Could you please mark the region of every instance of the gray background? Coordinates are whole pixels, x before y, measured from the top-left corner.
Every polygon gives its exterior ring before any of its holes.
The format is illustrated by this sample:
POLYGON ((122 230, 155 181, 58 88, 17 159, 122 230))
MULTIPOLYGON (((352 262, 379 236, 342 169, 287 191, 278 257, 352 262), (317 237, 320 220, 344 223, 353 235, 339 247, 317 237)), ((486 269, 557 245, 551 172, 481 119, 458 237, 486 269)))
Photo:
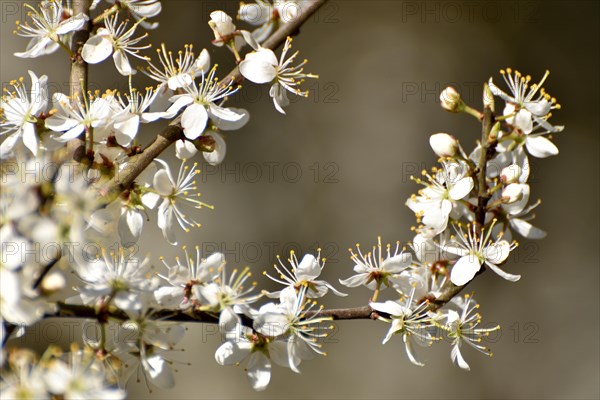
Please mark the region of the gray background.
MULTIPOLYGON (((469 374, 450 365, 449 346, 441 344, 419 351, 427 366, 414 368, 407 360, 399 337, 381 346, 387 325, 370 321, 341 321, 326 347, 330 356, 303 363, 301 375, 276 367, 268 391, 255 394, 247 384, 243 368, 217 366, 212 356, 220 341, 211 326, 191 326, 183 343, 184 353, 174 353, 172 358, 194 364, 178 367, 176 390, 148 393, 143 385, 130 384, 131 398, 599 398, 598 203, 598 14, 598 2, 485 1, 481 2, 334 1, 303 27, 294 44, 309 61, 307 69, 321 75, 310 98, 291 105, 286 117, 277 114, 264 91, 247 88, 230 103, 243 105, 251 112, 251 121, 243 130, 227 134, 228 152, 225 164, 218 169, 206 167, 199 183, 205 200, 217 206, 214 211, 202 210, 197 216, 204 226, 187 237, 187 244, 226 251, 230 266, 250 265, 262 287, 267 284, 259 273, 273 264, 275 254, 289 250, 310 251, 320 244, 329 260, 324 276, 333 282, 352 274, 346 249, 358 242, 368 248, 381 234, 385 241, 410 241, 414 217, 403 202, 418 189, 407 177, 436 161, 428 145, 429 134, 443 131, 457 135, 468 149, 478 136, 479 126, 467 116, 446 114, 437 103, 437 93, 450 83, 461 89, 466 100, 479 107, 481 84, 492 75, 499 81, 498 69, 512 66, 539 79, 546 68, 552 72, 545 88, 564 106, 552 119, 567 128, 554 139, 562 154, 546 160, 533 159, 533 198, 543 198, 536 225, 548 231, 548 239, 536 242, 523 241, 506 269, 523 274, 522 281, 513 285, 488 272, 470 286, 481 303, 484 321, 502 324, 502 331, 492 344, 495 355, 491 360, 468 348, 464 353, 473 370, 469 374)), ((155 47, 164 41, 173 51, 189 41, 199 48, 208 47, 224 73, 232 64, 223 51, 210 46, 211 33, 206 23, 209 11, 220 7, 233 13, 237 2, 164 1, 160 27, 149 36, 155 47)), ((31 70, 48 75, 55 87, 65 87, 69 68, 61 53, 34 60, 19 60, 10 55, 25 48, 26 40, 11 36, 15 11, 24 13, 20 2, 2 1, 0 79, 5 83, 31 70)), ((159 229, 150 227, 141 250, 172 260, 181 250, 163 245, 159 229)), ((125 88, 111 62, 91 69, 91 82, 115 82, 101 88, 125 88)), ((64 321, 50 321, 36 327, 28 342, 43 350, 49 329, 65 327, 64 321)), ((348 299, 324 298, 328 307, 363 305, 371 294, 360 287, 348 299)), ((144 132, 141 141, 148 143, 155 131, 152 127, 144 132)), ((139 87, 150 83, 142 77, 134 78, 139 87)), ((66 344, 69 335, 63 330, 59 340, 66 344)), ((165 158, 171 159, 175 150, 169 149, 165 158)))

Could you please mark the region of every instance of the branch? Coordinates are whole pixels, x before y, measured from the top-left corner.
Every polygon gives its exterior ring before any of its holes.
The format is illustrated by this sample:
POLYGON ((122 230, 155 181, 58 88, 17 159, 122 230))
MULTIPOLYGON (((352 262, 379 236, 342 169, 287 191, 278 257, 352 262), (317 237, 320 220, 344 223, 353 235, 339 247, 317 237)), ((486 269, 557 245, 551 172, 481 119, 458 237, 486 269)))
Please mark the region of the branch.
MULTIPOLYGON (((490 142, 489 138, 494 122, 494 116, 491 109, 486 106, 483 116, 482 125, 481 150, 477 174, 478 188, 478 205, 475 214, 476 219, 475 221, 479 229, 485 225, 485 216, 488 202, 490 198, 487 188, 486 180, 487 166, 487 162, 495 153, 495 149, 494 142, 490 142)), ((436 311, 450 301, 454 297, 460 293, 468 284, 463 286, 457 286, 449 282, 448 286, 437 298, 430 300, 429 309, 432 311, 436 311)), ((484 272, 486 268, 481 268, 477 275, 484 272)))
MULTIPOLYGON (((48 314, 45 317, 94 319, 105 323, 110 318, 122 321, 126 321, 130 319, 126 313, 120 310, 99 310, 91 306, 73 304, 69 304, 58 302, 56 313, 48 314)), ((220 321, 218 316, 207 312, 174 310, 158 310, 152 314, 152 319, 163 321, 203 323, 216 324, 220 321)), ((319 317, 331 317, 336 320, 376 319, 377 314, 368 306, 343 309, 326 309, 318 311, 319 317)), ((242 320, 242 324, 249 327, 253 326, 253 320, 247 316, 238 314, 242 320)), ((306 312, 305 317, 310 317, 317 313, 316 311, 306 312)))
MULTIPOLYGON (((142 153, 135 156, 130 159, 126 168, 122 171, 110 181, 106 185, 101 191, 103 196, 100 206, 106 206, 111 202, 121 193, 132 185, 134 181, 149 164, 163 151, 178 139, 182 138, 182 127, 178 124, 172 124, 157 136, 157 137, 142 153)), ((284 24, 267 39, 261 46, 265 48, 274 49, 284 43, 287 37, 297 34, 301 25, 316 12, 327 0, 315 0, 302 9, 302 13, 290 23, 284 24)), ((244 79, 240 72, 238 67, 235 67, 221 82, 231 82, 240 83, 244 79)))
MULTIPOLYGON (((81 55, 81 49, 89 37, 91 28, 91 21, 82 29, 73 33, 71 45, 71 55, 72 53, 69 83, 69 91, 72 98, 76 96, 84 96, 87 89, 88 81, 88 65, 83 59, 81 55)), ((85 152, 85 139, 75 138, 68 142, 67 147, 69 156, 74 159, 80 161, 85 152)), ((75 0, 72 5, 72 10, 74 17, 80 14, 89 15, 90 0, 75 0)))

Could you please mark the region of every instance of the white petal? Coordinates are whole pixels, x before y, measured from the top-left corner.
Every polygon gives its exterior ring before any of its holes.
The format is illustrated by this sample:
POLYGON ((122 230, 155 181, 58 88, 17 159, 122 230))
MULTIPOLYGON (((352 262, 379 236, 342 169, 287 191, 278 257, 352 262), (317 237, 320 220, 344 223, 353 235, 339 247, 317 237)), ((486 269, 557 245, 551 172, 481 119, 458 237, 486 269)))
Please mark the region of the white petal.
POLYGON ((39 145, 37 136, 34 125, 33 123, 24 123, 23 128, 22 136, 23 144, 36 156, 38 149, 39 145))
POLYGON ((203 49, 198 57, 195 62, 194 66, 196 70, 196 76, 199 76, 201 74, 205 74, 209 71, 210 67, 210 56, 209 52, 205 49, 203 49))
POLYGON ((205 129, 208 121, 208 114, 205 107, 199 104, 190 104, 185 110, 182 115, 181 124, 184 129, 184 134, 188 139, 193 140, 201 136, 205 129))
POLYGON ((219 347, 215 353, 215 359, 218 364, 223 365, 234 365, 241 362, 243 360, 249 355, 252 349, 252 344, 249 342, 239 340, 234 342, 228 341, 224 343, 219 347))
POLYGON ((108 35, 98 34, 89 39, 84 45, 81 53, 82 57, 87 63, 92 64, 96 64, 101 62, 108 58, 113 51, 112 43, 108 35))
POLYGON ((454 364, 455 364, 464 370, 470 370, 470 368, 462 356, 459 345, 455 345, 452 347, 451 354, 451 358, 454 364))
POLYGON ((461 257, 453 267, 451 273, 451 281, 454 285, 458 286, 462 286, 472 280, 476 273, 480 270, 481 266, 478 258, 472 255, 468 255, 461 257))
POLYGON ((525 144, 527 149, 530 154, 536 157, 540 158, 544 158, 555 155, 559 154, 559 150, 550 140, 545 137, 541 136, 527 136, 525 144))
POLYGON ((198 151, 196 147, 192 142, 187 140, 182 139, 176 141, 176 157, 183 160, 192 158, 198 151))
POLYGON ((244 60, 240 63, 239 68, 241 74, 247 79, 257 84, 269 83, 275 79, 277 72, 276 66, 279 64, 276 57, 272 50, 266 49, 261 49, 257 51, 247 54, 244 60))
POLYGON ((321 267, 319 263, 315 257, 310 254, 306 254, 301 261, 296 272, 299 280, 311 281, 315 279, 320 275, 321 271, 321 267))
POLYGON ((261 352, 257 351, 252 354, 247 365, 247 376, 254 390, 258 391, 262 391, 266 389, 270 381, 271 373, 271 364, 269 359, 261 352))
POLYGON ((361 273, 363 274, 354 275, 346 279, 339 279, 340 284, 341 284, 348 287, 356 287, 362 285, 366 283, 368 278, 368 274, 366 273, 361 273))
POLYGON ((524 220, 517 218, 511 218, 509 221, 511 228, 524 237, 528 239, 541 239, 547 236, 546 232, 532 225, 528 222, 524 220))
POLYGON ((516 275, 508 273, 504 271, 497 266, 491 263, 486 261, 486 264, 490 269, 503 278, 509 281, 514 282, 518 281, 521 277, 520 275, 516 275))
POLYGON ((237 130, 243 127, 249 120, 249 113, 243 109, 221 107, 211 103, 208 111, 211 119, 219 129, 227 131, 237 130))
POLYGON ((60 35, 62 35, 70 32, 75 31, 82 29, 85 24, 89 19, 86 14, 80 13, 61 22, 60 23, 55 32, 60 35))
POLYGON ((417 366, 421 366, 421 367, 425 365, 417 360, 414 354, 414 351, 412 347, 412 343, 410 339, 405 335, 404 334, 403 339, 404 339, 406 352, 411 362, 412 363, 417 366))
POLYGON ((467 177, 460 180, 449 190, 450 197, 454 200, 458 200, 462 199, 468 195, 471 191, 473 189, 474 183, 473 179, 471 177, 467 177))
POLYGON ((159 355, 154 355, 146 359, 144 364, 146 372, 147 372, 151 382, 158 387, 162 389, 166 389, 173 388, 175 384, 174 376, 172 371, 164 359, 159 355))
POLYGON ((395 256, 385 259, 381 265, 381 269, 391 273, 400 273, 410 265, 412 261, 412 256, 408 253, 402 253, 395 256))
POLYGON ((280 83, 275 83, 270 89, 270 95, 273 99, 274 105, 278 112, 285 114, 284 108, 288 106, 290 102, 287 96, 287 93, 284 87, 280 83))
POLYGON ((139 128, 140 118, 137 114, 129 114, 127 117, 114 123, 114 127, 116 131, 115 137, 118 143, 122 146, 128 146, 131 142, 136 136, 139 128))
POLYGON ((510 251, 510 244, 506 240, 502 240, 497 243, 492 244, 484 248, 482 252, 487 261, 495 264, 499 264, 503 262, 508 258, 510 251))
POLYGON ((167 196, 171 195, 174 189, 174 184, 171 179, 167 170, 163 169, 159 169, 154 176, 153 185, 156 191, 162 196, 167 196))
POLYGON ((402 315, 406 312, 405 308, 398 303, 394 301, 389 300, 384 303, 371 302, 370 307, 376 310, 387 314, 397 316, 402 315))
POLYGON ((221 163, 224 159, 226 154, 226 143, 223 137, 219 133, 210 131, 205 135, 212 137, 215 141, 215 149, 211 152, 203 152, 203 156, 208 163, 212 165, 217 165, 221 163))
POLYGON ((113 55, 114 62, 117 69, 121 75, 126 76, 134 75, 136 72, 131 66, 126 53, 121 50, 117 50, 113 55))
POLYGON ((124 246, 128 247, 136 243, 139 239, 141 235, 143 226, 144 218, 141 213, 137 210, 127 210, 121 216, 119 220, 118 227, 119 234, 121 242, 124 246))

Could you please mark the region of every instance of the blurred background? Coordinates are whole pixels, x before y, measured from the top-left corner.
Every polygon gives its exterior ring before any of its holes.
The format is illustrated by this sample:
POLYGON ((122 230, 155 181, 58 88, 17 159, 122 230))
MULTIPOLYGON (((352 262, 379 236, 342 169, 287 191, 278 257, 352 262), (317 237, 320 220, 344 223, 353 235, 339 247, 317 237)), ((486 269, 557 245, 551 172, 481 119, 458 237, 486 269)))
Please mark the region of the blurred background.
MULTIPOLYGON (((220 168, 203 165, 199 185, 205 201, 215 205, 215 210, 201 210, 197 216, 203 225, 181 244, 199 245, 204 252, 224 251, 230 266, 250 266, 262 287, 268 284, 260 272, 270 268, 277 254, 314 252, 318 246, 328 259, 324 277, 333 283, 352 274, 347 250, 358 242, 369 248, 380 234, 385 242, 411 241, 414 216, 403 202, 419 188, 408 178, 437 161, 427 144, 430 133, 447 132, 459 137, 464 147, 471 150, 481 128, 468 116, 445 113, 438 105, 438 93, 450 84, 460 90, 468 103, 480 108, 482 83, 492 76, 500 82, 499 68, 513 67, 539 80, 547 68, 552 72, 544 87, 564 106, 552 118, 567 129, 553 138, 562 153, 552 159, 533 159, 532 198, 543 198, 535 224, 549 233, 543 241, 522 241, 506 269, 524 276, 516 285, 487 272, 470 285, 481 305, 484 322, 501 325, 503 330, 489 341, 494 353, 492 360, 468 348, 464 354, 472 369, 468 374, 450 364, 450 347, 443 343, 418 351, 427 366, 416 368, 407 360, 400 337, 381 346, 388 325, 371 321, 340 321, 325 347, 330 355, 301 364, 302 374, 275 367, 268 391, 255 394, 247 383, 243 367, 221 367, 214 362, 214 352, 221 341, 213 326, 191 325, 181 346, 186 352, 172 354, 174 359, 193 364, 178 367, 176 390, 148 392, 144 384, 129 383, 130 398, 390 398, 599 398, 599 96, 599 3, 595 1, 331 1, 304 25, 293 44, 309 62, 307 70, 320 75, 318 82, 306 82, 312 94, 291 104, 285 117, 274 111, 267 89, 247 85, 229 104, 248 108, 252 117, 245 129, 227 134, 228 154, 220 168)), ((155 48, 162 42, 174 51, 191 42, 197 50, 207 47, 223 76, 234 65, 227 51, 211 46, 212 33, 207 24, 209 12, 220 8, 234 15, 237 1, 179 1, 164 1, 159 28, 149 34, 155 48)), ((11 35, 16 19, 24 20, 23 2, 2 1, 0 78, 4 85, 30 70, 49 76, 52 91, 66 90, 68 64, 61 52, 35 60, 16 59, 11 53, 24 50, 27 40, 11 35)), ((49 341, 65 344, 81 330, 70 321, 52 321, 35 326, 27 338, 13 341, 43 350, 49 341)), ((171 261, 182 249, 164 244, 160 231, 150 222, 139 251, 150 252, 157 265, 159 255, 171 261)), ((90 68, 90 87, 126 89, 126 84, 110 62, 90 68)), ((359 287, 347 298, 326 297, 323 302, 328 308, 365 305, 371 293, 359 287)), ((162 126, 145 129, 140 140, 147 144, 162 126)), ((136 75, 133 84, 140 88, 152 83, 144 76, 136 75)), ((175 149, 169 149, 162 157, 173 160, 175 149)))

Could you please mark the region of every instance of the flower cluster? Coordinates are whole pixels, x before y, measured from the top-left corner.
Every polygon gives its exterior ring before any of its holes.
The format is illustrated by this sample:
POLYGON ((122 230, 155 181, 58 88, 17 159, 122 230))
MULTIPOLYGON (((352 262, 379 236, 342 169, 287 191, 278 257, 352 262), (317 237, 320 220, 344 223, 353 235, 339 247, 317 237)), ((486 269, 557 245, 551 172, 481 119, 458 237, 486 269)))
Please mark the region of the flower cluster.
POLYGON ((278 27, 300 20, 307 0, 241 3, 238 19, 254 27, 252 32, 236 27, 231 17, 219 9, 211 13, 208 24, 214 35, 213 46, 228 48, 235 58, 236 69, 221 79, 207 49, 195 54, 192 44, 175 54, 162 43, 154 61, 144 54, 146 34, 137 31, 155 28, 163 5, 158 0, 96 0, 83 12, 74 13, 69 1, 52 0, 29 6, 28 22, 18 22, 16 34, 30 38, 26 50, 15 56, 33 58, 65 49, 73 68, 102 63, 112 55, 119 76, 126 78, 128 90, 88 90, 86 73, 65 92, 48 92, 48 77, 29 71, 30 87, 23 78, 10 82, 0 100, 0 257, 0 366, 3 370, 1 385, 2 398, 125 398, 124 387, 132 376, 143 376, 145 384, 163 389, 175 386, 176 349, 187 331, 180 322, 216 323, 223 340, 214 355, 219 365, 245 365, 246 374, 254 390, 264 390, 270 382, 274 363, 298 373, 302 362, 326 354, 322 340, 331 332, 333 318, 371 318, 391 324, 383 343, 400 336, 410 362, 423 367, 414 345, 428 346, 443 339, 451 344, 451 361, 464 370, 470 369, 462 353, 463 343, 491 356, 482 341, 499 327, 483 327, 473 296, 455 297, 477 274, 489 269, 506 280, 516 282, 521 276, 507 272, 506 262, 517 245, 515 233, 527 239, 542 239, 546 233, 531 224, 538 201, 530 201, 530 158, 559 154, 551 136, 564 128, 550 123, 551 112, 561 107, 543 88, 548 72, 534 85, 529 76, 510 69, 500 71, 509 89, 505 92, 491 78, 484 85, 483 113, 466 104, 457 90, 448 88, 439 96, 443 109, 470 114, 483 124, 483 134, 475 149, 468 154, 455 136, 445 133, 433 134, 429 142, 441 165, 412 178, 423 187, 405 202, 417 217, 413 241, 406 246, 377 243, 366 253, 359 245, 349 251, 355 274, 338 281, 348 288, 366 287, 369 291, 368 306, 344 310, 326 310, 316 303, 329 294, 347 296, 326 280, 325 263, 320 251, 300 257, 293 251, 263 275, 283 287, 259 291, 250 267, 229 268, 222 253, 202 255, 197 247, 171 263, 162 258, 164 269, 135 254, 146 224, 154 220, 168 245, 178 245, 181 235, 200 225, 194 210, 213 207, 199 200, 198 162, 191 160, 201 152, 206 163, 217 166, 226 157, 226 133, 244 128, 250 118, 247 110, 229 105, 242 80, 269 85, 274 107, 282 114, 290 103, 289 94, 309 96, 301 87, 304 80, 318 77, 304 71, 307 60, 298 61, 290 39, 278 27), (89 317, 98 329, 96 337, 84 336, 84 348, 74 347, 67 354, 51 347, 38 359, 25 350, 4 351, 6 340, 44 317, 89 317), (171 125, 148 146, 141 145, 143 125, 169 119, 171 125), (138 69, 157 85, 140 90, 132 84, 138 69), (173 142, 178 166, 157 157, 173 142), (279 56, 268 46, 277 40, 284 46, 279 56), (74 32, 85 30, 85 43, 73 41, 74 32), (495 114, 497 98, 505 102, 502 113, 495 114))

